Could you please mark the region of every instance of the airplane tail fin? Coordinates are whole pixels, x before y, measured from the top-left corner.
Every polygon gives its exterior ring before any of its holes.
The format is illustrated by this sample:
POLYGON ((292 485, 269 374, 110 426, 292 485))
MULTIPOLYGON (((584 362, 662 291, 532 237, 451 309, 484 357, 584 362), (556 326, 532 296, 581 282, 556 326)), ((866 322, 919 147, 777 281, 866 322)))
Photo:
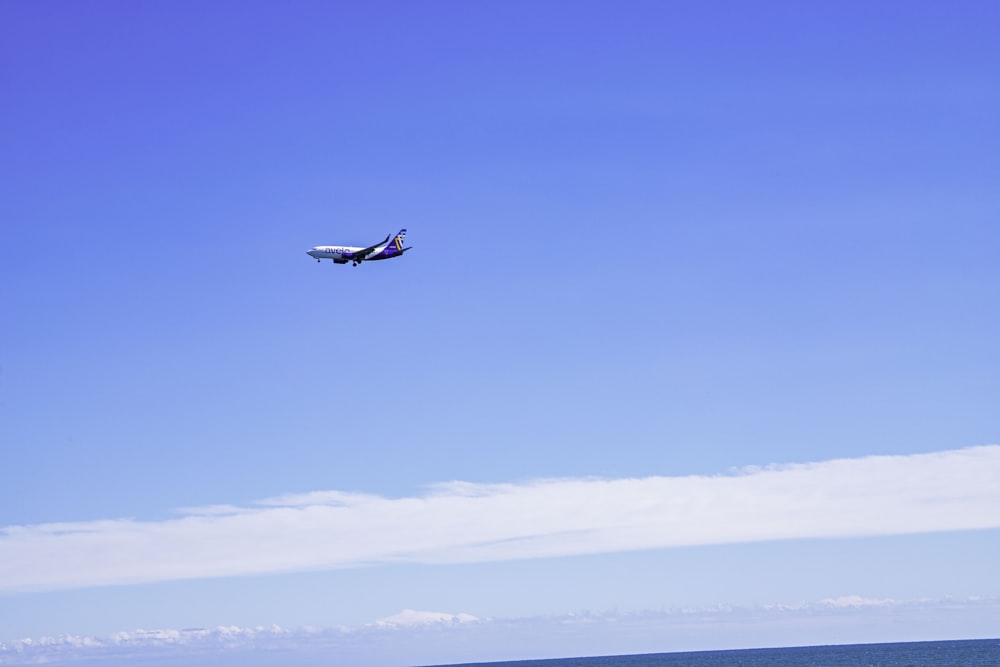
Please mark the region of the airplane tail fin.
POLYGON ((404 250, 403 245, 404 238, 406 233, 406 228, 400 230, 394 238, 393 237, 392 243, 395 247, 397 251, 401 252, 404 250))

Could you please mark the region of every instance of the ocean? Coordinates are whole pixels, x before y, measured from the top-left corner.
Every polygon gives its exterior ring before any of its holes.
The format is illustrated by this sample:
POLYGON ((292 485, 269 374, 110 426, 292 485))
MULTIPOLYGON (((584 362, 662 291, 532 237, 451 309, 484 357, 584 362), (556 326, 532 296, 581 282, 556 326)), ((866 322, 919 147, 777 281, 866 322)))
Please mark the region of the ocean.
MULTIPOLYGON (((1000 639, 849 645, 672 653, 535 660, 508 662, 474 663, 475 667, 1000 667, 1000 639)), ((468 664, 445 667, 474 667, 468 664)))

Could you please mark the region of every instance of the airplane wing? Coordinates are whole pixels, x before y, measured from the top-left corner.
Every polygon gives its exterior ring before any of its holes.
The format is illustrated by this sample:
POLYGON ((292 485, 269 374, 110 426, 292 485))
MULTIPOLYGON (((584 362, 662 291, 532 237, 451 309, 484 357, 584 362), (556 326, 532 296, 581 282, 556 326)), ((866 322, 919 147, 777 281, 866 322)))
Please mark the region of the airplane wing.
POLYGON ((388 243, 390 236, 388 236, 381 242, 377 243, 362 250, 352 253, 350 258, 355 262, 359 262, 363 260, 380 246, 388 243))

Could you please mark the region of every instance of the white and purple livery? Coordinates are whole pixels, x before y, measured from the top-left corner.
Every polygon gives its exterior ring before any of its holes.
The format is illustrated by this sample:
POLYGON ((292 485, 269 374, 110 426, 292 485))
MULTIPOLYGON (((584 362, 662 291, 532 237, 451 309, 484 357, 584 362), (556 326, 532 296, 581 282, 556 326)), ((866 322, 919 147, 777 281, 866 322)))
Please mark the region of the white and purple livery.
POLYGON ((389 235, 381 242, 365 248, 346 246, 316 246, 307 251, 308 255, 319 261, 323 259, 330 259, 336 264, 345 264, 351 261, 355 267, 363 261, 369 261, 389 259, 400 256, 411 247, 403 247, 404 238, 406 233, 406 229, 402 229, 393 237, 391 243, 389 235))

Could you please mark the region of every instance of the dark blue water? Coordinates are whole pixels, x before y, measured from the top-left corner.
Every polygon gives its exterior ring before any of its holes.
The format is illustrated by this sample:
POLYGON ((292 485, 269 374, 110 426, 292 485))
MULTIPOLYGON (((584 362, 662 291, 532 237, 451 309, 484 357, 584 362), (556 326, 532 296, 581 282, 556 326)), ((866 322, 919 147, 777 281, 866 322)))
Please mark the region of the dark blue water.
POLYGON ((1000 639, 952 641, 763 649, 573 658, 508 662, 478 663, 474 667, 840 667, 1000 667, 1000 639))

